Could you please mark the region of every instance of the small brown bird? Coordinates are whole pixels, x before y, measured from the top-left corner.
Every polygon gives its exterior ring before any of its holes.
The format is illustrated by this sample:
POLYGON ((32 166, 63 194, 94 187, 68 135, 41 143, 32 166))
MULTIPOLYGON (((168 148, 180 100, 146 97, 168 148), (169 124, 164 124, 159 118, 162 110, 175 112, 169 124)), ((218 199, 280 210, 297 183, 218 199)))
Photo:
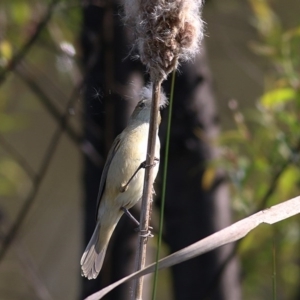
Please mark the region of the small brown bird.
MULTIPOLYGON (((144 175, 145 171, 142 166, 146 158, 151 106, 151 87, 146 87, 142 89, 141 98, 132 114, 128 125, 121 134, 116 137, 110 150, 103 170, 99 188, 97 208, 97 223, 93 234, 81 258, 81 265, 82 275, 90 279, 95 279, 98 275, 102 267, 109 241, 114 230, 123 213, 135 205, 141 199, 143 188, 144 175)), ((157 134, 155 156, 157 162, 154 166, 154 179, 158 173, 159 162, 160 142, 157 134)), ((160 104, 162 106, 166 104, 166 98, 162 93, 160 104)), ((161 118, 159 113, 158 123, 160 123, 161 118)))

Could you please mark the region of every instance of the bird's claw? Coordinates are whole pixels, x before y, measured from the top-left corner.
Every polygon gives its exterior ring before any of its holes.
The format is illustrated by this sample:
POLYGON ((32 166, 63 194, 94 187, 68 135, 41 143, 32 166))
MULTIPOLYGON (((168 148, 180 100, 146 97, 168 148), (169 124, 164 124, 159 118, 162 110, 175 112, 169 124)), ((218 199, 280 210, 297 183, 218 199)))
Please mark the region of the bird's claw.
MULTIPOLYGON (((151 232, 151 230, 141 230, 139 231, 143 234, 140 234, 140 237, 149 238, 155 237, 154 236, 151 232)), ((149 227, 149 229, 154 229, 151 227, 149 227)))
POLYGON ((126 184, 122 184, 120 188, 119 189, 120 192, 123 193, 127 191, 129 184, 131 181, 141 168, 143 168, 145 169, 149 167, 154 167, 159 161, 159 159, 155 157, 154 160, 153 164, 148 165, 147 166, 146 161, 143 161, 137 169, 130 178, 126 184))
POLYGON ((154 160, 154 162, 152 164, 148 165, 147 166, 146 161, 142 162, 140 166, 142 168, 147 168, 156 166, 157 163, 159 163, 159 159, 155 157, 154 160))

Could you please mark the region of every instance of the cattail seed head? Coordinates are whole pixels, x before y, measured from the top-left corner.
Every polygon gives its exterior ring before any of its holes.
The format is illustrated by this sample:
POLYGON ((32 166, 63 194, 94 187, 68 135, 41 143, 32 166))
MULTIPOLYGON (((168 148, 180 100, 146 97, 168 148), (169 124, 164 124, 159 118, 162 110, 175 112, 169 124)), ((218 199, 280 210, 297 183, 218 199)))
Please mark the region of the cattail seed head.
POLYGON ((152 78, 165 78, 178 64, 178 60, 190 60, 199 50, 199 46, 203 36, 203 21, 201 20, 200 13, 202 6, 202 0, 124 0, 125 14, 125 20, 134 27, 136 35, 136 45, 138 49, 141 61, 146 65, 152 78))

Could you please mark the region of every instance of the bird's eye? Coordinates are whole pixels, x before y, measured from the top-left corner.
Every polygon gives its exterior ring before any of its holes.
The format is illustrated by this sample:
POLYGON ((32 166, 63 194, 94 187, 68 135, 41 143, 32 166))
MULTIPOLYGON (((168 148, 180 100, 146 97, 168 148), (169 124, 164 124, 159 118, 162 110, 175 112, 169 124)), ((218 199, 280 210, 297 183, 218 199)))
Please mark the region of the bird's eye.
POLYGON ((138 106, 141 108, 145 107, 145 102, 141 101, 138 106))

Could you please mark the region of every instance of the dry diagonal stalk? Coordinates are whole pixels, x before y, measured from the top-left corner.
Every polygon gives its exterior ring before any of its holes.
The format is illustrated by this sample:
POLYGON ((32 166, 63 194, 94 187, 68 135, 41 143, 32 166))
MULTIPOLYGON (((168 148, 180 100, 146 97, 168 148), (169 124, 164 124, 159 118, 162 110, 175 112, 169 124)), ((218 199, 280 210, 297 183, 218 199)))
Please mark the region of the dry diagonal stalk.
MULTIPOLYGON (((229 226, 201 240, 164 258, 158 261, 158 269, 162 269, 170 267, 198 256, 213 250, 224 245, 237 241, 246 236, 251 231, 258 226, 263 223, 271 225, 296 215, 300 213, 300 196, 294 198, 278 204, 264 210, 260 211, 229 226)), ((85 300, 98 300, 100 299, 116 287, 121 284, 136 277, 145 275, 155 271, 155 263, 154 263, 141 270, 121 279, 96 293, 86 298, 85 300)))

